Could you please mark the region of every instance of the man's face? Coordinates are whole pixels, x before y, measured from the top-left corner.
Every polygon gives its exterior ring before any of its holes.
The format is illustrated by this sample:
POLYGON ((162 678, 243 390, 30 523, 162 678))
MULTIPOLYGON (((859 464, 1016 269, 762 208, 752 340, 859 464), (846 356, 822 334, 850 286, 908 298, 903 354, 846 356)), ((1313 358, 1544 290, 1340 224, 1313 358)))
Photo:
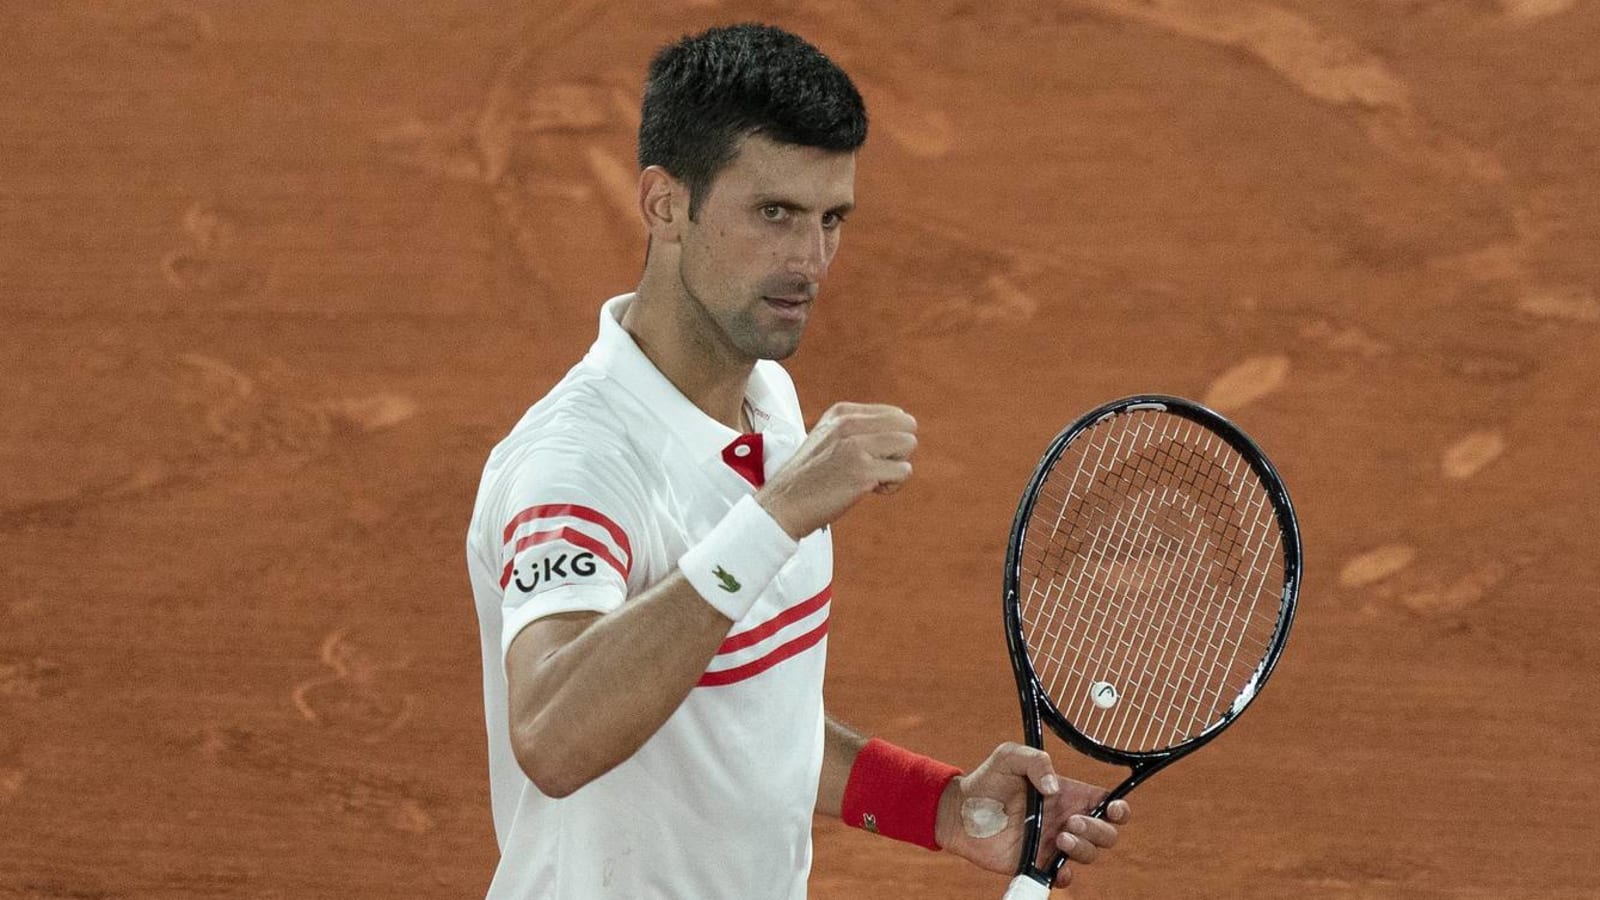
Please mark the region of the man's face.
POLYGON ((744 139, 734 159, 718 173, 683 235, 679 277, 691 301, 697 303, 736 352, 751 359, 784 359, 796 350, 822 280, 838 248, 843 217, 854 205, 855 155, 782 144, 755 134, 744 139))

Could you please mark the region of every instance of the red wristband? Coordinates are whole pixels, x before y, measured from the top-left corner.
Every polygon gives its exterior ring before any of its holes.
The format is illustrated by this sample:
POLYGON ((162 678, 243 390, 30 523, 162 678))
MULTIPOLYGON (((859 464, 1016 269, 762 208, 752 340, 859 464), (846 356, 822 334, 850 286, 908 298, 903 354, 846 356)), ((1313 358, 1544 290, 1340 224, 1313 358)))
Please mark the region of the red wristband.
POLYGON ((939 801, 949 782, 962 773, 959 769, 875 738, 861 749, 852 766, 843 799, 841 817, 846 824, 933 850, 940 850, 935 831, 939 801))

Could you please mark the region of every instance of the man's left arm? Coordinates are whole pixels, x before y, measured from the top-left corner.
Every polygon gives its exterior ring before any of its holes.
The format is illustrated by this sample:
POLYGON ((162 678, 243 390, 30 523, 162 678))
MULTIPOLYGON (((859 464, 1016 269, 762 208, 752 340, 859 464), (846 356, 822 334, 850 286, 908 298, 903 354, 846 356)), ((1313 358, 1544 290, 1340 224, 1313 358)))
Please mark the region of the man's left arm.
POLYGON ((845 792, 851 770, 860 751, 869 739, 828 715, 825 719, 825 738, 824 755, 815 809, 815 813, 835 818, 841 818, 845 792))
MULTIPOLYGON (((1014 873, 1021 850, 1029 782, 1045 797, 1045 838, 1041 851, 1052 852, 1051 844, 1065 852, 1073 863, 1088 864, 1116 843, 1119 826, 1128 820, 1128 804, 1120 800, 1109 805, 1104 821, 1086 815, 1105 795, 1104 789, 1056 775, 1050 757, 1041 750, 1014 743, 1001 744, 970 774, 878 739, 869 739, 830 717, 826 719, 825 751, 815 812, 845 820, 846 824, 935 850, 946 849, 987 870, 1008 875, 1014 873)), ((1057 887, 1070 883, 1072 868, 1063 866, 1057 887)))

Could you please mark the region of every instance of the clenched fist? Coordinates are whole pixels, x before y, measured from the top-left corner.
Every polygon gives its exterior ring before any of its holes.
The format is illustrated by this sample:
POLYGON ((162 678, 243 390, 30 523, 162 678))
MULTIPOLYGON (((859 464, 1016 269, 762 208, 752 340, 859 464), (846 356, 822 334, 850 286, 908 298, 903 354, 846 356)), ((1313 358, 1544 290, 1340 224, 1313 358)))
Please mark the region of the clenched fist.
POLYGON ((892 493, 912 476, 910 458, 917 445, 915 419, 899 408, 886 405, 838 403, 825 412, 796 453, 756 494, 756 500, 796 540, 838 519, 867 492, 892 493))

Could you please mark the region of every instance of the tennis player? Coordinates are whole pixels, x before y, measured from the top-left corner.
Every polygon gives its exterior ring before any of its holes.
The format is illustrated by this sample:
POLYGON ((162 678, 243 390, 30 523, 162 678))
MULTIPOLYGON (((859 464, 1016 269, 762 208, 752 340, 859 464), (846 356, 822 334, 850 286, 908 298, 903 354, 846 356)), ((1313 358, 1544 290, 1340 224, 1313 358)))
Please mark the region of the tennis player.
POLYGON ((774 27, 743 25, 710 30, 662 49, 649 68, 639 139, 639 209, 650 240, 638 289, 604 303, 590 352, 494 448, 485 468, 466 545, 481 630, 493 810, 501 857, 490 898, 804 898, 811 856, 814 812, 887 837, 959 855, 990 871, 1011 874, 1019 852, 1027 781, 1047 796, 1047 835, 1077 863, 1089 863, 1114 843, 1128 807, 1117 801, 1103 821, 1084 816, 1104 791, 1055 774, 1046 753, 1004 743, 970 773, 859 733, 827 716, 821 694, 833 587, 830 525, 868 493, 891 494, 911 477, 917 422, 891 405, 839 403, 806 430, 792 381, 778 362, 796 350, 854 202, 855 153, 867 136, 863 102, 846 74, 806 41, 774 27))

